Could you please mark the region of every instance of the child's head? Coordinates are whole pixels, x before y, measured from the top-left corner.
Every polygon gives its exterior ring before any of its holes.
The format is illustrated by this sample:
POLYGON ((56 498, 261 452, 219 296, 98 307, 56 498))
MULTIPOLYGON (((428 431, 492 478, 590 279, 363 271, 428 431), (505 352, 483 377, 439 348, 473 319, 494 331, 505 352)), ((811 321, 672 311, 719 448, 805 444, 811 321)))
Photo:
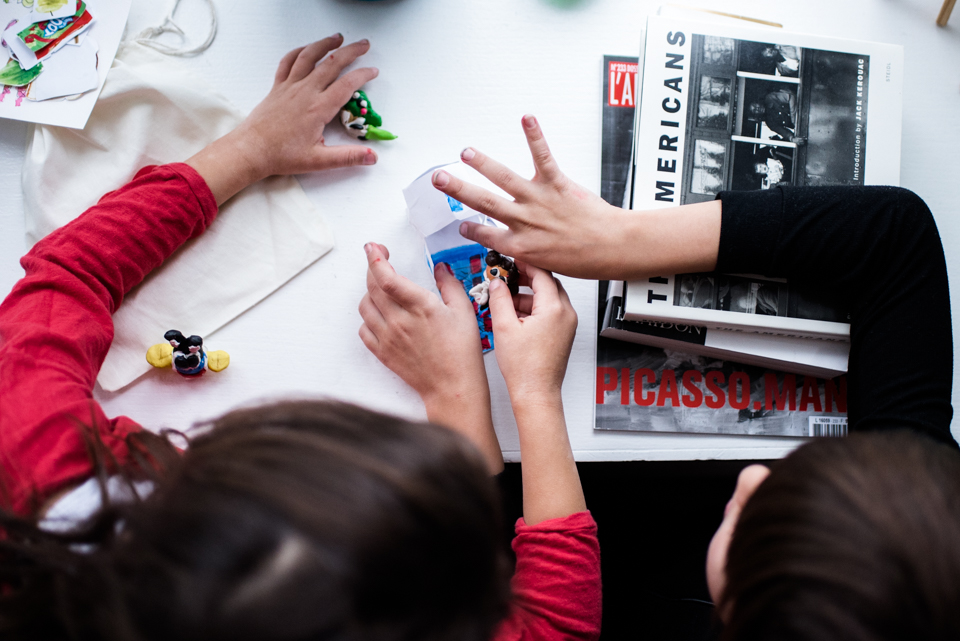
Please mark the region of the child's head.
POLYGON ((798 449, 767 473, 760 465, 746 468, 708 555, 708 582, 725 624, 725 638, 794 640, 809 639, 960 639, 960 453, 925 437, 906 433, 854 435, 845 439, 819 439, 798 449))
MULTIPOLYGON (((153 442, 151 456, 170 466, 146 501, 111 509, 88 539, 103 541, 90 553, 30 554, 30 546, 15 545, 19 563, 26 562, 39 582, 15 596, 44 618, 60 611, 63 627, 78 626, 78 638, 121 639, 273 640, 314 638, 388 641, 410 639, 483 641, 507 609, 509 573, 499 525, 499 501, 479 455, 463 439, 442 427, 403 420, 339 403, 294 402, 234 412, 214 422, 210 430, 193 440, 183 457, 166 455, 153 442)), ((41 541, 36 544, 55 552, 57 544, 41 541)))

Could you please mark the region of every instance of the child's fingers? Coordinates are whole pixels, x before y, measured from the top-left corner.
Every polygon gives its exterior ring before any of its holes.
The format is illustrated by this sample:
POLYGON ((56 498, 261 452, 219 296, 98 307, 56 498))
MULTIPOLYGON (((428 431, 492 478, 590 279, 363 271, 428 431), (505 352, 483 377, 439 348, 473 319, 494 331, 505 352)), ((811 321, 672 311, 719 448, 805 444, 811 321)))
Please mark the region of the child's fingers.
MULTIPOLYGON (((407 308, 418 306, 425 291, 407 279, 397 274, 381 252, 379 244, 367 243, 364 247, 367 254, 369 271, 372 276, 377 288, 387 297, 402 307, 407 308)), ((375 302, 379 304, 375 290, 370 292, 374 297, 375 302)))
POLYGON ((534 293, 534 298, 535 304, 551 303, 559 301, 558 282, 550 272, 530 265, 524 265, 525 272, 530 279, 530 286, 534 293))
POLYGON ((495 279, 490 283, 489 294, 489 305, 495 338, 499 332, 507 331, 518 322, 517 315, 509 289, 506 284, 499 279, 495 279))
POLYGON ((353 145, 341 145, 332 147, 322 146, 318 151, 318 161, 314 169, 320 171, 330 169, 361 165, 367 166, 376 164, 378 157, 372 149, 365 147, 353 145))
POLYGON ((514 307, 517 312, 518 316, 524 315, 528 315, 532 312, 533 306, 533 296, 528 294, 517 294, 513 296, 514 307))
POLYGON ((280 61, 275 77, 275 85, 279 84, 287 80, 294 63, 305 47, 299 47, 284 55, 284 56, 280 61))
POLYGON ((338 78, 345 68, 351 64, 360 56, 366 53, 370 47, 369 41, 365 39, 345 46, 327 56, 316 67, 309 70, 310 80, 321 90, 327 89, 338 78))
POLYGON ((369 351, 370 351, 379 358, 379 341, 374 333, 366 324, 362 324, 359 330, 359 335, 362 341, 369 351))
POLYGON ((318 41, 312 43, 304 47, 293 61, 288 75, 288 79, 295 82, 301 80, 309 75, 314 69, 319 61, 324 58, 327 54, 341 45, 343 41, 342 35, 338 33, 318 41))
POLYGON ((572 308, 573 307, 568 294, 565 289, 563 285, 559 280, 555 278, 556 283, 559 297, 562 304, 566 307, 572 308))
POLYGON ((432 181, 436 188, 478 212, 488 215, 510 226, 522 220, 522 212, 519 206, 478 186, 467 183, 442 170, 438 170, 433 174, 432 181))
POLYGON ((353 70, 336 79, 323 92, 323 96, 326 112, 323 116, 329 120, 333 119, 350 99, 355 91, 379 75, 379 70, 374 67, 365 67, 353 70))
POLYGON ((461 160, 470 166, 513 197, 519 200, 529 198, 533 192, 531 183, 523 178, 501 163, 472 148, 468 147, 461 152, 461 160))
POLYGON ((533 115, 527 114, 522 119, 522 123, 527 140, 538 176, 549 182, 555 180, 563 174, 551 153, 537 119, 533 115))
POLYGON ((387 322, 371 297, 370 293, 366 293, 362 299, 358 308, 365 325, 372 329, 375 334, 382 334, 387 327, 387 322))
POLYGON ((459 231, 462 236, 485 247, 494 249, 503 254, 508 255, 514 255, 510 250, 512 231, 496 228, 489 225, 482 225, 472 222, 465 221, 459 226, 459 231))
POLYGON ((439 263, 435 266, 434 273, 435 279, 443 301, 449 307, 458 308, 473 313, 473 307, 464 289, 463 285, 452 272, 446 263, 439 263))

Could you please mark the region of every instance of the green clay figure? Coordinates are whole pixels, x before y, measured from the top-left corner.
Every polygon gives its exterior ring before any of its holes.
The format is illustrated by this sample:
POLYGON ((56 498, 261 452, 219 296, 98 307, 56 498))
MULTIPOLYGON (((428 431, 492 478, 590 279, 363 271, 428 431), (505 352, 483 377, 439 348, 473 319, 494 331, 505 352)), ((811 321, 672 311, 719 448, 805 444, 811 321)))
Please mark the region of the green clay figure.
POLYGON ((380 128, 382 124, 382 119, 378 113, 374 111, 365 92, 358 90, 353 95, 350 101, 343 106, 340 114, 342 123, 349 133, 361 140, 392 140, 398 137, 384 129, 380 128))

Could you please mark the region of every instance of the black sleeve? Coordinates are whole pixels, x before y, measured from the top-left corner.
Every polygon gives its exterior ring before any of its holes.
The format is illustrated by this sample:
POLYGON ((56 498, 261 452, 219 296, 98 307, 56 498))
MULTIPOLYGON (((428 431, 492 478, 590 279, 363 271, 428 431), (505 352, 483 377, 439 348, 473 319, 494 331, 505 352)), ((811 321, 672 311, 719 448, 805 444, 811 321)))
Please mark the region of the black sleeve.
POLYGON ((908 190, 890 187, 781 187, 765 191, 721 193, 722 223, 717 270, 729 273, 752 273, 788 279, 792 285, 815 289, 846 302, 851 317, 851 348, 848 377, 848 414, 852 431, 910 428, 957 446, 950 432, 953 358, 951 319, 946 264, 935 220, 923 200, 908 190))

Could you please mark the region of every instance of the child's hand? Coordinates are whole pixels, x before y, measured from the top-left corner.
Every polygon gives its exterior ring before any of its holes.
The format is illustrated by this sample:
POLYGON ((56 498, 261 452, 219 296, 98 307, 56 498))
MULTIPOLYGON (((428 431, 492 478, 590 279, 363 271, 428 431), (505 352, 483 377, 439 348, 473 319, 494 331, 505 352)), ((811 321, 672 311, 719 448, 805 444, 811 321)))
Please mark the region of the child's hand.
POLYGON ((389 254, 384 246, 369 242, 364 248, 368 257, 367 292, 360 304, 359 310, 364 322, 358 333, 367 348, 385 365, 412 387, 422 398, 431 422, 449 426, 471 440, 483 454, 492 473, 498 473, 503 467, 502 455, 492 424, 489 389, 484 366, 478 326, 474 309, 459 280, 442 264, 436 265, 435 278, 443 300, 396 273, 388 261, 389 254))
POLYGON ((441 170, 434 175, 433 182, 438 189, 472 208, 507 224, 509 231, 468 222, 461 225, 461 234, 471 240, 528 263, 572 276, 587 278, 616 278, 624 258, 619 255, 625 215, 623 211, 606 203, 599 197, 573 182, 562 173, 551 153, 538 123, 533 116, 526 115, 522 122, 536 169, 536 176, 529 182, 494 160, 471 148, 464 149, 461 159, 515 198, 514 203, 496 196, 480 187, 466 183, 441 170))
POLYGON ((561 283, 548 272, 518 261, 522 284, 529 284, 534 295, 520 294, 512 298, 508 288, 498 279, 491 282, 489 302, 493 326, 497 360, 507 385, 514 406, 527 402, 558 401, 578 321, 577 315, 561 283))
POLYGON ((378 75, 376 68, 360 68, 340 76, 342 71, 370 49, 369 41, 363 40, 341 47, 343 36, 337 34, 289 52, 280 62, 271 91, 237 130, 247 136, 252 150, 262 167, 261 171, 265 176, 292 174, 363 164, 372 165, 377 161, 375 153, 365 146, 349 145, 326 147, 323 134, 324 127, 336 117, 355 91, 378 75))
POLYGON ((629 280, 666 273, 687 273, 713 270, 716 264, 721 220, 721 201, 713 201, 649 211, 628 211, 612 206, 566 177, 560 170, 549 149, 536 119, 528 114, 522 121, 536 170, 533 180, 525 180, 506 167, 472 148, 464 149, 461 159, 515 198, 514 202, 504 199, 479 187, 465 183, 440 169, 432 177, 435 187, 470 207, 507 224, 508 231, 465 221, 460 228, 461 235, 485 246, 528 263, 570 276, 593 279, 629 280))
POLYGON ((339 48, 344 38, 337 34, 288 53, 280 62, 271 91, 237 129, 211 144, 186 161, 204 177, 219 205, 252 182, 273 175, 287 175, 355 165, 373 165, 378 159, 373 149, 359 145, 326 146, 323 134, 325 126, 338 115, 341 108, 360 87, 378 75, 376 68, 360 68, 340 76, 341 72, 369 49, 369 42, 364 40, 339 48))
POLYGON ((577 316, 563 287, 549 272, 518 262, 522 284, 528 284, 533 290, 533 296, 521 294, 513 299, 507 286, 498 279, 491 282, 489 302, 493 325, 497 360, 506 382, 517 423, 522 460, 523 506, 525 523, 532 525, 550 519, 563 517, 587 509, 566 428, 561 395, 561 388, 577 325, 577 316))

